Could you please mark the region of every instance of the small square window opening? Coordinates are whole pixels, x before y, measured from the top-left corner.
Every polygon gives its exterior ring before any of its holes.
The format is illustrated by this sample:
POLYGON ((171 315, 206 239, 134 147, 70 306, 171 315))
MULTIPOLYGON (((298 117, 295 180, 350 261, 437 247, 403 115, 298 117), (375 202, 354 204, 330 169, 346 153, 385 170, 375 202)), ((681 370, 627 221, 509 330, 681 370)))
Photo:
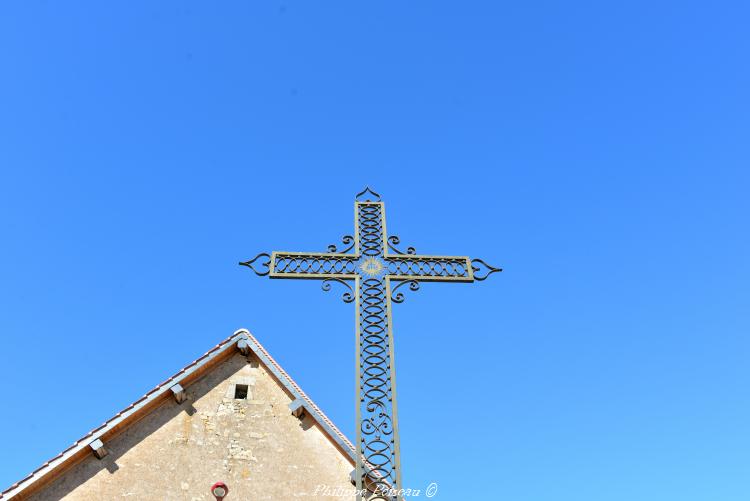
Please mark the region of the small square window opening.
POLYGON ((234 398, 237 399, 247 399, 248 393, 248 385, 246 384, 236 384, 235 387, 235 393, 234 398))

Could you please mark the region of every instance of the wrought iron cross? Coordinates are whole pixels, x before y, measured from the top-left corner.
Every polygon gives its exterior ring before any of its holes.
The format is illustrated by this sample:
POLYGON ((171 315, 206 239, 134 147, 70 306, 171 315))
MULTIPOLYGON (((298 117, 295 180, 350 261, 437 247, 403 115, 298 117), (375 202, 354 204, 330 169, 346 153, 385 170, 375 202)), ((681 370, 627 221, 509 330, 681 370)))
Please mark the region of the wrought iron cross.
POLYGON ((321 279, 323 291, 330 291, 332 282, 343 284, 347 288, 342 297, 344 302, 356 304, 356 415, 357 431, 356 444, 357 460, 355 476, 358 501, 365 487, 374 493, 369 501, 382 500, 392 501, 400 499, 401 480, 392 313, 392 303, 404 302, 404 294, 399 289, 407 284, 411 291, 417 291, 421 281, 469 282, 484 280, 491 274, 502 270, 488 265, 484 261, 463 256, 442 256, 418 255, 411 246, 404 253, 396 247, 400 242, 397 236, 387 236, 384 205, 379 194, 367 188, 355 197, 355 234, 342 237, 345 248, 339 251, 335 245, 328 245, 328 253, 283 252, 261 253, 253 259, 239 264, 250 267, 257 275, 274 278, 321 279))

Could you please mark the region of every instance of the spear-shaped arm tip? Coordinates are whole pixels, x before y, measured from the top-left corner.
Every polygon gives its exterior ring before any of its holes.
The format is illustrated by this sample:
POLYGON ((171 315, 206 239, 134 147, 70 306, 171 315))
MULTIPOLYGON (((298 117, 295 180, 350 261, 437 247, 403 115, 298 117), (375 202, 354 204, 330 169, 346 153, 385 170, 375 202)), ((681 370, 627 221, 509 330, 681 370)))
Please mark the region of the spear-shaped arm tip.
POLYGON ((259 254, 255 257, 249 261, 239 262, 239 265, 247 267, 251 269, 259 276, 267 276, 270 272, 270 254, 264 252, 259 254), (261 260, 257 263, 255 262, 261 260))
POLYGON ((492 274, 496 272, 503 272, 502 268, 495 267, 488 264, 481 259, 477 258, 473 258, 471 262, 474 279, 478 281, 482 281, 488 278, 492 274))

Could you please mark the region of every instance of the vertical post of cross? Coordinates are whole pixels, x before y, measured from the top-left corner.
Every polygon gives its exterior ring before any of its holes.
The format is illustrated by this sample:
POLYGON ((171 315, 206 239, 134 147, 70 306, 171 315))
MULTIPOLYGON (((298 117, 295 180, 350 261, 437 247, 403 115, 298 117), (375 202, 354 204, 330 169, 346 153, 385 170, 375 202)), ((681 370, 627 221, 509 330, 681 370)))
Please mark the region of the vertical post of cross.
POLYGON ((392 494, 401 488, 400 463, 393 335, 392 331, 388 280, 383 259, 386 255, 385 218, 383 204, 380 200, 367 199, 355 201, 355 241, 359 243, 360 261, 358 268, 356 332, 357 336, 356 373, 357 435, 356 442, 357 454, 362 460, 357 463, 356 482, 358 501, 364 488, 375 491, 375 499, 391 500, 399 497, 392 494))

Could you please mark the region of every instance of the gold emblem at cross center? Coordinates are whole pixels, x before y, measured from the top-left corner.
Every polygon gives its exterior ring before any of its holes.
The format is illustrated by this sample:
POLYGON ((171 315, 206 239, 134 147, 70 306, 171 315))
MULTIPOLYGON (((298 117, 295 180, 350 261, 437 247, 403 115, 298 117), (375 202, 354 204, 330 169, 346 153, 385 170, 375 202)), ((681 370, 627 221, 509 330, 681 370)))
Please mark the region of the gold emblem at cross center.
POLYGON ((364 261, 360 264, 359 268, 362 273, 369 276, 375 276, 380 273, 383 269, 383 265, 380 261, 373 257, 369 257, 364 261))

